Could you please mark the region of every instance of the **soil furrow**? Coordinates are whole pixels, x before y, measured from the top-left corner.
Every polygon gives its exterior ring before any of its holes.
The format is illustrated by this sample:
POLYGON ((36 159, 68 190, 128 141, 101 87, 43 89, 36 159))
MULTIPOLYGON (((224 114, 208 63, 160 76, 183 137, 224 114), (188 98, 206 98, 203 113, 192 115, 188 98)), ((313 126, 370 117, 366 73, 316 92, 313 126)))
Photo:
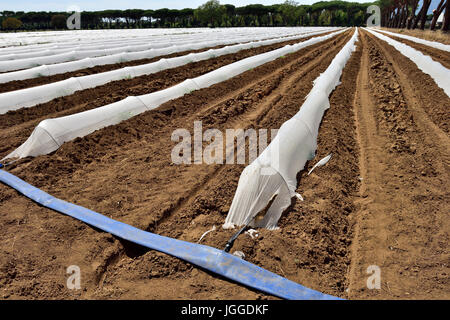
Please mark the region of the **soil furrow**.
MULTIPOLYGON (((444 133, 438 129, 433 132, 431 123, 420 109, 435 98, 430 94, 422 99, 420 92, 410 90, 415 84, 409 79, 421 79, 425 76, 409 77, 408 72, 415 72, 413 63, 402 60, 391 47, 364 31, 361 36, 365 49, 355 104, 358 127, 358 137, 362 152, 360 165, 362 178, 360 198, 356 203, 359 208, 355 218, 355 234, 352 251, 352 261, 349 273, 349 298, 403 299, 444 298, 448 295, 448 249, 448 202, 450 195, 446 182, 448 181, 449 143, 448 136, 439 141, 435 135, 443 137, 444 133), (381 271, 381 288, 368 289, 367 280, 370 275, 367 270, 374 267, 381 271)), ((428 85, 428 92, 441 89, 428 85)))
MULTIPOLYGON (((193 120, 202 120, 205 128, 211 127, 228 128, 228 119, 235 120, 237 125, 259 117, 259 111, 252 114, 253 110, 263 109, 265 116, 259 119, 262 128, 276 127, 296 112, 312 85, 312 80, 322 72, 350 35, 348 31, 340 37, 323 44, 318 49, 290 55, 245 73, 226 82, 204 90, 200 90, 168 103, 156 110, 66 144, 54 154, 16 163, 11 167, 12 172, 57 196, 142 228, 148 227, 154 217, 161 216, 183 197, 189 197, 189 192, 202 184, 202 178, 215 171, 219 165, 206 168, 202 165, 193 171, 189 166, 170 166, 170 149, 175 145, 170 140, 170 131, 178 127, 184 127, 192 131, 193 120), (261 107, 268 96, 276 102, 273 111, 261 107), (211 106, 211 101, 222 101, 227 94, 233 97, 233 92, 236 97, 211 106), (286 89, 273 94, 280 85, 287 85, 286 89), (284 100, 276 97, 282 93, 288 94, 284 100), (226 114, 214 116, 219 111, 226 114)), ((136 295, 140 297, 167 298, 193 297, 254 298, 263 296, 245 288, 210 275, 179 260, 151 251, 144 253, 140 249, 115 239, 71 219, 30 204, 24 199, 5 187, 0 187, 1 212, 9 211, 9 204, 14 205, 16 214, 9 216, 1 216, 12 232, 18 228, 14 223, 27 216, 47 219, 36 221, 33 226, 39 225, 48 233, 52 227, 59 234, 63 229, 64 239, 60 240, 68 247, 86 254, 76 255, 55 254, 56 265, 77 264, 86 272, 87 291, 79 295, 85 297, 120 297, 125 298, 136 295), (101 289, 96 288, 100 280, 101 289), (182 284, 180 289, 180 279, 184 279, 182 284)), ((204 227, 215 221, 223 221, 237 181, 228 182, 238 177, 244 165, 226 166, 212 181, 213 191, 223 180, 222 201, 213 194, 194 198, 193 205, 186 206, 195 211, 192 222, 199 228, 189 231, 187 237, 197 240, 197 233, 205 231, 204 227), (214 203, 214 211, 207 207, 214 203)), ((270 262, 270 258, 253 259, 250 248, 246 253, 251 261, 258 263, 280 274, 287 273, 294 278, 296 273, 277 263, 270 262)), ((38 263, 40 254, 28 252, 25 242, 40 236, 26 225, 29 239, 23 238, 15 245, 26 251, 28 258, 38 263)), ((222 246, 232 231, 220 231, 220 237, 207 244, 222 246)), ((41 254, 52 256, 52 248, 46 246, 43 239, 41 254)), ((41 294, 67 296, 64 288, 41 294)), ((14 295, 20 295, 14 288, 14 283, 7 289, 14 295)), ((174 226, 174 230, 183 233, 182 222, 179 227, 174 226)), ((45 277, 45 273, 36 272, 35 277, 45 277)), ((18 287, 27 287, 28 283, 24 281, 18 287)), ((21 270, 18 279, 28 272, 21 270)), ((250 246, 246 238, 241 245, 250 246)), ((329 288, 325 292, 339 292, 329 288)), ((10 249, 4 248, 6 257, 10 249)), ((342 120, 334 118, 335 123, 342 120)))
MULTIPOLYGON (((279 221, 277 230, 257 229, 257 237, 246 233, 239 236, 230 252, 241 251, 248 261, 315 290, 348 299, 450 299, 449 260, 450 158, 449 115, 450 99, 431 77, 420 71, 414 63, 391 46, 362 29, 355 50, 344 68, 340 83, 330 96, 330 108, 325 113, 319 130, 317 154, 297 176, 297 191, 305 201, 294 199, 279 221), (308 176, 308 171, 321 159, 332 153, 331 160, 308 176), (373 280, 379 270, 380 288, 373 280)), ((313 80, 323 72, 354 31, 350 30, 341 35, 270 62, 223 82, 170 101, 156 109, 66 143, 49 155, 23 159, 5 167, 8 171, 55 196, 147 231, 221 249, 236 231, 222 228, 236 190, 240 176, 256 146, 248 138, 229 146, 226 129, 256 130, 265 130, 277 129, 297 112, 313 85, 313 80), (194 163, 194 122, 201 122, 201 133, 213 128, 222 134, 223 141, 215 137, 224 156, 234 150, 234 162, 194 163), (172 151, 179 142, 172 138, 176 129, 183 129, 191 145, 187 152, 191 161, 184 164, 174 164, 172 151), (245 144, 245 162, 237 164, 236 149, 245 144)), ((0 186, 0 299, 274 299, 173 257, 124 241, 71 218, 37 205, 5 185, 0 186), (82 290, 69 290, 66 285, 68 266, 80 266, 82 290)), ((277 48, 292 41, 225 56, 142 77, 115 82, 40 105, 0 116, 0 158, 21 144, 41 120, 95 108, 134 95, 154 92, 243 58, 277 48)), ((75 75, 79 72, 95 73, 129 65, 116 64, 50 77, 6 84, 10 86, 32 86, 75 75)), ((447 53, 393 36, 397 40, 411 46, 449 68, 450 62, 447 53)), ((407 30, 429 39, 448 38, 442 34, 407 30)), ((202 153, 206 154, 212 141, 200 135, 202 153)), ((259 153, 266 147, 264 143, 259 146, 259 153)))
MULTIPOLYGON (((334 57, 343 45, 343 40, 329 52, 322 52, 320 57, 300 66, 296 63, 290 65, 284 70, 276 72, 277 76, 268 77, 244 91, 212 104, 206 109, 194 116, 205 125, 204 131, 209 128, 230 129, 276 129, 285 121, 294 115, 303 100, 312 87, 312 81, 321 73, 317 71, 324 71, 331 57, 334 57), (258 99, 252 99, 250 104, 245 102, 238 112, 228 110, 233 106, 239 106, 244 97, 250 97, 256 93, 258 99), (292 92, 295 83, 301 81, 305 84, 300 91, 292 92), (276 123, 272 123, 268 126, 261 125, 268 120, 264 119, 277 117, 276 123), (281 111, 290 98, 291 109, 281 111), (291 101, 298 101, 297 107, 291 101), (262 87, 267 89, 262 91, 262 87), (246 110, 243 114, 241 110, 246 110)), ((201 192, 205 193, 216 183, 223 184, 225 177, 230 175, 230 171, 224 166, 217 166, 212 176, 201 183, 202 189, 195 189, 195 192, 183 201, 183 205, 176 206, 169 214, 170 220, 166 214, 163 220, 158 222, 158 228, 148 230, 171 236, 176 236, 170 231, 175 219, 179 225, 182 220, 187 221, 196 218, 191 207, 201 192)), ((234 180, 230 184, 235 188, 236 179, 244 167, 238 165, 234 173, 234 180)), ((189 226, 185 225, 180 227, 180 231, 189 226)), ((229 153, 231 150, 224 150, 224 154, 229 153)), ((231 202, 230 197, 223 202, 231 202)), ((205 172, 209 166, 205 166, 205 172)), ((246 161, 248 165, 248 156, 246 161)))
MULTIPOLYGON (((308 178, 301 174, 301 193, 305 190, 306 202, 295 202, 280 220, 281 230, 275 232, 260 230, 258 239, 252 239, 247 235, 242 235, 236 243, 234 249, 245 253, 246 259, 305 285, 335 295, 345 296, 345 278, 350 259, 348 251, 352 232, 347 218, 355 209, 352 202, 358 187, 357 151, 352 112, 348 107, 353 98, 356 75, 358 71, 361 48, 357 50, 345 70, 342 84, 331 97, 331 108, 327 112, 320 133, 320 148, 317 159, 326 155, 330 152, 334 153, 333 164, 328 168, 321 168, 322 174, 315 173, 308 178), (332 178, 320 179, 320 175, 328 176, 332 172, 332 178), (341 119, 349 119, 344 124, 341 119)), ((220 227, 228 210, 243 167, 226 166, 219 177, 204 187, 204 191, 163 225, 159 226, 158 233, 176 237, 190 241, 197 241, 203 233, 214 225, 220 227)), ((296 112, 307 91, 299 94, 297 87, 290 84, 283 93, 283 98, 270 109, 269 116, 261 118, 252 126, 257 128, 276 127, 280 124, 280 114, 285 113, 287 119, 296 112)), ((234 231, 227 231, 219 229, 206 236, 202 242, 221 249, 234 231)), ((309 170, 313 164, 308 164, 309 170)))
MULTIPOLYGON (((393 66, 396 70, 397 74, 401 77, 403 82, 408 85, 408 93, 416 97, 416 101, 421 101, 414 109, 414 112, 420 112, 420 108, 425 111, 420 114, 424 117, 418 117, 418 120, 428 122, 427 126, 434 132, 439 129, 449 135, 450 114, 448 111, 450 107, 450 99, 444 91, 436 85, 435 81, 427 74, 423 73, 411 60, 403 55, 394 48, 378 38, 373 38, 382 48, 386 48, 385 52, 389 52, 393 66)), ((401 89, 392 86, 391 90, 395 93, 401 89)), ((388 102, 390 96, 387 96, 383 99, 388 102)))

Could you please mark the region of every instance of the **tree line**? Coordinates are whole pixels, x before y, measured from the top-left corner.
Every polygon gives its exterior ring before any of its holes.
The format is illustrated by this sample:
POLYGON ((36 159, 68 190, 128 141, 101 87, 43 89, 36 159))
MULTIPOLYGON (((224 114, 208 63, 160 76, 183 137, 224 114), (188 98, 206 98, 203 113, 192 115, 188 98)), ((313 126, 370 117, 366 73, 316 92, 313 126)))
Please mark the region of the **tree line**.
MULTIPOLYGON (((81 29, 113 29, 136 28, 178 28, 201 27, 256 27, 301 26, 363 26, 368 16, 366 10, 370 3, 361 3, 341 1, 324 1, 315 3, 311 5, 300 5, 294 1, 288 0, 281 4, 269 5, 254 4, 240 7, 228 4, 223 5, 217 0, 210 0, 196 9, 187 8, 179 10, 166 8, 155 10, 132 9, 124 10, 81 11, 81 29)), ((0 24, 3 30, 36 30, 67 29, 66 20, 72 14, 64 12, 25 12, 3 11, 0 15, 0 24)))
POLYGON ((383 27, 398 28, 403 28, 412 29, 419 28, 423 30, 427 27, 429 19, 430 20, 429 29, 434 30, 437 28, 439 16, 444 12, 444 16, 441 28, 442 31, 449 31, 450 25, 450 0, 440 0, 436 9, 435 8, 430 16, 427 13, 431 4, 431 0, 423 0, 418 13, 416 14, 419 4, 419 0, 380 0, 379 5, 381 9, 381 23, 383 27))

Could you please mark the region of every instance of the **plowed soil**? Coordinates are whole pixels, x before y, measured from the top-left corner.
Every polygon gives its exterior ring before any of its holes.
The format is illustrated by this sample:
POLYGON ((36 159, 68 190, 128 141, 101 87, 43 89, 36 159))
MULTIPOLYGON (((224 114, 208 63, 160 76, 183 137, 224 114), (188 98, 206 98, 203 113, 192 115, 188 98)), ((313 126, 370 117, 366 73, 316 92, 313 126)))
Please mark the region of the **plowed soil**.
MULTIPOLYGON (((345 298, 434 298, 449 299, 448 262, 449 162, 448 111, 450 100, 431 78, 420 71, 413 63, 380 40, 361 30, 357 48, 344 68, 341 83, 332 94, 320 129, 317 155, 298 176, 298 190, 306 201, 294 201, 279 221, 279 230, 271 231, 260 229, 257 239, 244 234, 239 237, 231 251, 243 251, 246 260, 315 290, 345 298), (372 264, 381 269, 381 289, 368 290, 366 269, 372 264), (330 153, 334 155, 328 164, 315 170, 310 176, 306 174, 317 161, 330 153)), ((235 230, 221 229, 245 165, 173 165, 171 158, 172 147, 171 134, 176 128, 187 128, 192 134, 194 121, 202 121, 203 129, 214 128, 224 131, 232 128, 276 129, 298 111, 316 79, 328 66, 354 32, 350 30, 338 36, 248 71, 225 82, 191 93, 131 119, 67 143, 50 155, 22 159, 7 167, 8 171, 51 194, 147 231, 196 243, 214 225, 217 229, 207 234, 200 243, 222 249, 235 230)), ((4 185, 0 185, 0 299, 47 299, 274 299, 269 296, 226 280, 173 257, 126 242, 71 218, 39 206, 4 185), (68 290, 66 268, 71 265, 80 266, 82 276, 82 290, 68 290)), ((156 91, 256 53, 252 51, 190 65, 152 76, 120 81, 31 108, 2 116, 0 134, 2 141, 0 158, 23 142, 37 123, 46 118, 87 110, 133 95, 156 91)))

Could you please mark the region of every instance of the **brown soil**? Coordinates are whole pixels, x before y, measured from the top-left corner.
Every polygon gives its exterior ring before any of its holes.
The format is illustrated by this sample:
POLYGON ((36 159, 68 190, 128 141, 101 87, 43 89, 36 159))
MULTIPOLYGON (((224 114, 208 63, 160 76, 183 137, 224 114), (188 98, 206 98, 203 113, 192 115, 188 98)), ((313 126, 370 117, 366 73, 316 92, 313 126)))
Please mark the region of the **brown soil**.
MULTIPOLYGON (((416 96, 416 100, 420 101, 421 109, 426 113, 420 116, 427 120, 430 120, 443 131, 448 134, 450 129, 450 114, 448 111, 450 107, 450 102, 449 98, 442 89, 438 87, 434 81, 429 75, 425 74, 409 59, 400 53, 391 46, 380 40, 378 40, 379 43, 390 52, 391 63, 396 67, 396 72, 403 76, 403 82, 408 83, 412 95, 416 96), (412 82, 410 79, 418 79, 412 82)), ((391 88, 395 92, 399 90, 398 88, 391 88)), ((385 96, 385 100, 390 99, 385 96)))
POLYGON ((355 225, 352 260, 349 276, 349 298, 416 299, 449 299, 449 233, 449 201, 450 197, 448 185, 450 141, 448 135, 429 119, 426 112, 428 105, 437 103, 448 109, 450 100, 447 96, 434 96, 440 89, 430 82, 414 81, 409 79, 427 79, 424 74, 419 75, 417 67, 384 42, 363 31, 362 40, 366 49, 363 56, 355 103, 357 116, 357 128, 361 149, 360 167, 363 180, 360 190, 360 199, 355 202, 359 208, 354 218, 355 225), (368 290, 366 286, 367 268, 371 265, 377 265, 381 271, 381 290, 368 290), (418 77, 412 77, 413 72, 418 77))
MULTIPOLYGON (((317 155, 298 176, 298 191, 305 198, 304 202, 295 201, 283 215, 276 231, 259 230, 259 238, 253 239, 245 234, 240 236, 232 251, 243 251, 248 261, 316 290, 346 298, 448 298, 448 187, 448 134, 442 117, 432 117, 433 113, 445 108, 450 99, 408 59, 403 59, 390 47, 365 32, 359 32, 362 38, 344 69, 340 84, 330 97, 331 107, 326 113, 320 128, 317 155), (382 271, 382 290, 367 290, 365 269, 370 265, 379 265, 382 271), (309 177, 305 174, 317 160, 332 152, 334 156, 327 165, 317 169, 309 177), (418 84, 409 80, 413 76, 426 80, 418 84), (434 106, 437 100, 444 105, 434 106)), ((342 35, 261 66, 224 82, 169 102, 157 109, 65 144, 53 154, 19 161, 8 167, 9 171, 55 196, 83 206, 147 231, 193 242, 215 225, 218 229, 205 236, 201 243, 222 249, 234 230, 221 229, 244 165, 173 165, 171 159, 171 133, 178 128, 193 130, 193 121, 203 120, 203 129, 260 128, 268 129, 277 128, 296 113, 312 87, 312 82, 330 63, 353 33, 349 31, 342 35)), ((271 297, 228 281, 175 258, 128 243, 73 219, 37 205, 5 186, 0 184, 0 298, 169 299, 267 299, 271 297), (81 266, 83 290, 73 291, 66 289, 66 268, 71 265, 81 266)), ((0 131, 5 147, 0 152, 4 155, 25 138, 14 138, 33 127, 16 123, 0 131)), ((125 80, 117 90, 130 90, 125 80)), ((137 88, 145 87, 145 82, 139 82, 137 88)))
MULTIPOLYGON (((332 58, 349 38, 350 31, 333 41, 328 41, 315 48, 311 47, 245 73, 226 82, 194 93, 166 104, 158 109, 65 145, 54 154, 19 163, 12 171, 24 177, 33 174, 26 180, 58 196, 93 209, 140 228, 184 239, 195 241, 214 224, 221 225, 235 189, 243 165, 217 166, 171 166, 170 152, 174 145, 170 140, 171 132, 178 127, 192 127, 194 120, 203 119, 204 125, 219 128, 247 127, 251 125, 276 128, 296 112, 300 103, 312 87, 312 81, 325 70, 332 58), (127 182, 137 178, 136 173, 139 177, 131 191, 127 182), (222 196, 219 203, 214 201, 214 194, 220 191, 222 196), (63 170, 54 178, 50 178, 59 168, 63 170), (184 212, 190 213, 184 219, 179 217, 184 212), (284 113, 272 111, 275 106, 284 113), (36 174, 35 168, 45 166, 36 174), (218 110, 224 110, 223 114, 216 115, 218 110), (263 114, 268 114, 261 120, 257 119, 263 114), (291 96, 282 99, 286 92, 291 96), (267 123, 259 124, 264 118, 267 123)), ((76 221, 49 211, 49 216, 43 223, 62 218, 71 221, 63 227, 77 226, 66 239, 67 243, 84 238, 92 241, 77 241, 70 246, 82 255, 78 258, 71 253, 66 255, 51 253, 54 246, 47 242, 40 253, 30 258, 37 263, 49 254, 59 260, 54 266, 60 268, 71 260, 87 271, 85 278, 87 289, 83 297, 130 297, 138 293, 135 297, 194 298, 206 297, 212 294, 210 286, 216 287, 217 296, 233 298, 254 298, 258 295, 236 285, 226 284, 233 289, 221 289, 224 282, 183 262, 152 251, 144 253, 130 245, 126 247, 117 239, 102 240, 105 236, 76 221), (201 274, 192 278, 193 287, 174 296, 164 290, 177 288, 180 279, 192 273, 201 274), (142 279, 147 284, 152 283, 145 291, 135 289, 135 279, 142 279), (137 270, 133 273, 119 267, 124 260, 137 266, 137 270), (114 292, 113 296, 97 290, 100 282, 114 292), (196 287, 208 282, 207 287, 200 290, 196 287), (165 286, 157 284, 164 277, 165 286), (115 287, 122 288, 123 293, 116 292, 115 287), (145 270, 150 270, 153 275, 149 277, 145 270), (112 274, 117 274, 116 282, 112 274)), ((222 247, 233 232, 220 229, 211 237, 207 237, 204 243, 222 247)), ((244 250, 250 261, 271 261, 264 254, 252 259, 251 252, 244 250)), ((46 279, 49 272, 57 273, 55 269, 46 271, 40 268, 35 278, 46 279)), ((236 245, 237 250, 244 244, 250 249, 253 242, 243 237, 236 245)), ((273 247, 272 234, 267 232, 266 247, 273 247)), ((2 195, 15 197, 12 191, 2 187, 2 195)), ((277 272, 278 264, 269 263, 264 266, 277 272)), ((11 288, 11 296, 16 297, 17 289, 11 288)), ((32 236, 22 240, 36 242, 32 236)), ((1 204, 11 205, 10 199, 1 204)), ((41 232, 35 232, 35 236, 42 237, 41 232)), ((63 286, 59 295, 67 291, 63 286)), ((0 212, 11 211, 4 207, 0 212)), ((28 244, 22 243, 25 250, 28 244)), ((47 224, 55 226, 57 222, 47 224)), ((8 219, 12 216, 1 217, 8 219)))

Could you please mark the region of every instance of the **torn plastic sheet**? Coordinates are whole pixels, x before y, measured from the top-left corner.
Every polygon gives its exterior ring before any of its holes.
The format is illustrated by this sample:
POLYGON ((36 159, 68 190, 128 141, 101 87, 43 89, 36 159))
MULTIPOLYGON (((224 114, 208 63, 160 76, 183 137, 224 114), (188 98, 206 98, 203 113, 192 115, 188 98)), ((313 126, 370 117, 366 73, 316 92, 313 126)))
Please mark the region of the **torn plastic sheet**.
POLYGON ((317 145, 318 130, 325 110, 330 107, 328 97, 338 84, 343 69, 355 48, 355 42, 358 36, 357 28, 353 36, 335 57, 328 68, 314 82, 313 88, 297 114, 282 125, 274 139, 258 158, 245 168, 240 177, 237 189, 224 224, 223 228, 231 228, 244 225, 250 221, 250 226, 271 229, 277 228, 277 223, 282 213, 291 203, 291 198, 298 195, 295 191, 297 186, 297 173, 304 169, 306 162, 314 158, 317 145), (257 216, 272 202, 264 216, 257 216))
POLYGON ((327 156, 322 159, 312 167, 312 168, 308 173, 309 176, 317 167, 319 167, 323 166, 328 163, 329 159, 330 160, 332 156, 332 154, 331 154, 327 156))
POLYGON ((197 242, 198 243, 202 242, 201 241, 205 236, 211 232, 215 231, 216 230, 216 226, 214 224, 213 227, 207 231, 203 233, 197 242))
POLYGON ((247 234, 253 239, 257 238, 259 235, 257 230, 253 229, 250 229, 246 231, 245 234, 247 234))
POLYGON ((245 254, 241 251, 236 251, 231 254, 241 259, 245 260, 245 254))

